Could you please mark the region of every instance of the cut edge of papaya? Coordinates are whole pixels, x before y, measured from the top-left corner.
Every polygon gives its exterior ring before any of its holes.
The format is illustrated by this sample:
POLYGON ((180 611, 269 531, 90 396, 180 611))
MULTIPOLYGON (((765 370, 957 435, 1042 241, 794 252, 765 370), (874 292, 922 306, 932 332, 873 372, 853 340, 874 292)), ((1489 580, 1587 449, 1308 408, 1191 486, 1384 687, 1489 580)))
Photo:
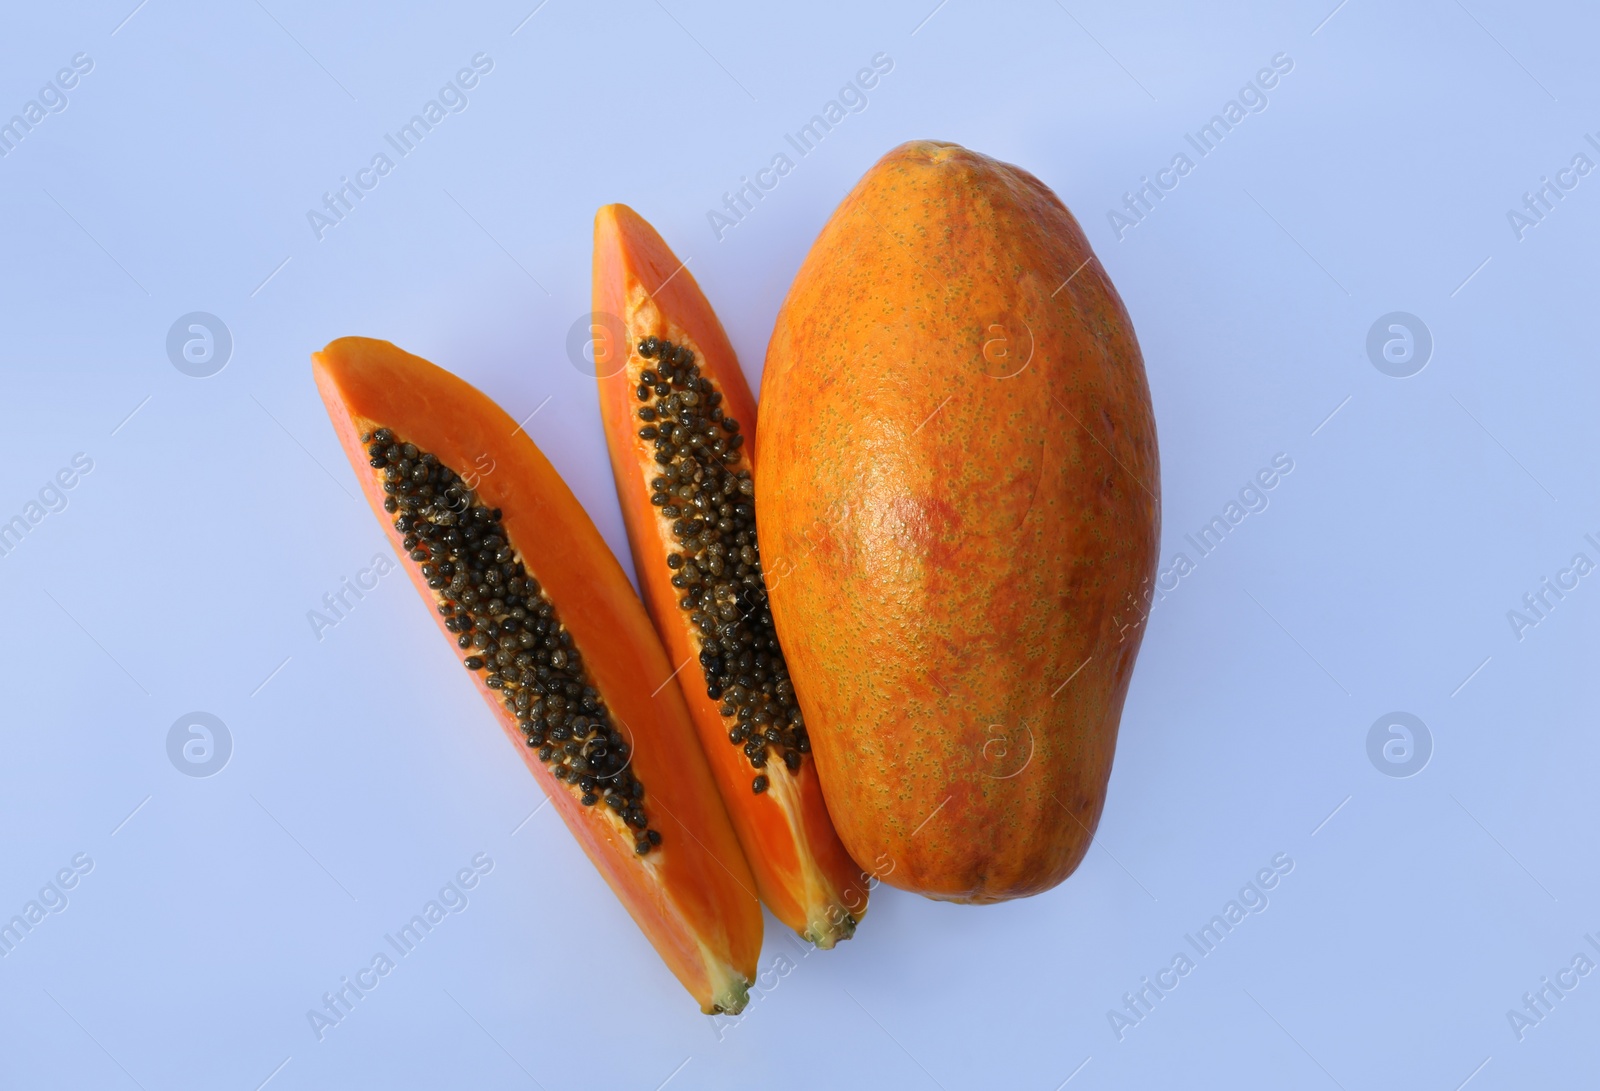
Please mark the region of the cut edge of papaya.
POLYGON ((644 804, 666 836, 648 855, 637 855, 632 834, 608 806, 583 806, 572 786, 555 778, 525 743, 517 722, 476 670, 472 680, 556 811, 662 959, 707 1014, 742 1010, 757 970, 763 926, 754 881, 676 689, 661 684, 670 674, 665 653, 620 565, 565 482, 515 421, 482 392, 444 369, 380 340, 346 336, 312 356, 316 384, 361 487, 415 586, 431 606, 437 599, 418 563, 403 549, 361 436, 384 427, 458 471, 478 467, 476 498, 501 512, 504 536, 560 615, 594 687, 632 742, 629 763, 646 790, 644 804))
POLYGON ((673 548, 670 523, 651 502, 649 480, 656 468, 649 443, 638 435, 636 384, 649 363, 636 350, 643 338, 655 337, 689 349, 722 396, 727 415, 741 421, 749 462, 753 468, 756 404, 727 335, 692 274, 647 221, 625 204, 603 206, 596 215, 592 306, 596 316, 596 371, 607 444, 639 584, 646 605, 673 662, 694 724, 765 903, 781 922, 821 948, 850 937, 866 909, 871 880, 851 857, 833 827, 812 758, 805 754, 798 775, 779 764, 772 768, 766 792, 752 792, 752 768, 739 747, 728 740, 728 723, 711 697, 696 659, 699 639, 679 603, 664 561, 673 548))

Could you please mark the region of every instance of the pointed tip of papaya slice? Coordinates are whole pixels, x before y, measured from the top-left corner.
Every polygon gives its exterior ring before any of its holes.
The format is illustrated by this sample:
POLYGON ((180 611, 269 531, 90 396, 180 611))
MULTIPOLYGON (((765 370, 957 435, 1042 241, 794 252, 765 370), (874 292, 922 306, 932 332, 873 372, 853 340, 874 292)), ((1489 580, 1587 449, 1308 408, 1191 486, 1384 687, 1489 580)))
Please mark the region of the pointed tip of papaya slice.
POLYGON ((619 203, 603 205, 596 213, 594 231, 594 250, 597 267, 602 258, 607 262, 609 275, 618 279, 625 269, 638 269, 642 263, 638 251, 641 244, 669 253, 664 242, 647 221, 628 205, 619 203))
POLYGON ((601 206, 596 213, 596 226, 597 232, 602 229, 616 230, 621 222, 634 222, 647 225, 646 221, 630 206, 624 203, 616 202, 601 206))
POLYGON ((611 203, 600 207, 597 211, 595 219, 596 243, 598 248, 602 237, 615 238, 626 232, 641 232, 649 236, 653 236, 659 241, 659 236, 645 219, 629 205, 622 203, 611 203))
MULTIPOLYGON (((705 669, 706 639, 679 598, 687 592, 673 583, 681 543, 673 528, 676 511, 653 499, 651 481, 661 474, 653 428, 640 418, 643 373, 663 369, 660 358, 641 356, 641 344, 653 338, 687 351, 710 390, 698 390, 700 421, 732 418, 736 424, 707 438, 737 454, 726 470, 748 474, 758 458, 754 442, 756 405, 728 337, 691 272, 647 221, 627 205, 611 204, 596 213, 592 309, 622 334, 622 342, 599 376, 599 392, 610 457, 641 590, 651 616, 673 662, 685 664, 677 679, 764 901, 781 922, 825 949, 851 936, 866 907, 871 880, 851 858, 833 828, 811 758, 802 753, 793 772, 782 758, 787 744, 771 751, 771 764, 757 767, 728 733, 743 721, 724 716, 705 669)), ((724 495, 721 503, 745 503, 744 494, 724 495)), ((741 564, 735 539, 731 564, 741 564)), ((758 557, 743 561, 760 573, 758 557)))
POLYGON ((460 378, 385 341, 347 336, 312 356, 314 377, 346 454, 398 557, 429 606, 453 645, 465 631, 488 635, 488 643, 463 652, 476 686, 551 804, 667 965, 706 1012, 741 1008, 757 969, 763 925, 754 880, 714 785, 677 688, 663 685, 673 670, 627 577, 575 497, 526 433, 492 400, 460 378), (578 753, 565 750, 553 760, 574 763, 560 780, 530 732, 534 721, 514 708, 518 693, 540 701, 565 693, 560 706, 546 704, 542 721, 554 740, 586 739, 578 753), (429 494, 419 493, 408 475, 386 451, 369 449, 381 428, 418 451, 405 456, 412 470, 428 465, 421 453, 434 455, 439 472, 423 472, 429 494), (429 537, 403 539, 386 502, 412 521, 428 522, 429 537), (490 561, 460 543, 491 538, 508 554, 490 561), (439 582, 443 562, 459 575, 474 574, 461 588, 439 582), (637 809, 655 838, 623 819, 629 807, 637 809), (525 664, 488 657, 516 648, 530 656, 525 664), (592 702, 563 719, 575 692, 592 702), (602 764, 613 748, 627 756, 621 767, 602 764), (615 794, 616 808, 591 797, 603 792, 615 794))

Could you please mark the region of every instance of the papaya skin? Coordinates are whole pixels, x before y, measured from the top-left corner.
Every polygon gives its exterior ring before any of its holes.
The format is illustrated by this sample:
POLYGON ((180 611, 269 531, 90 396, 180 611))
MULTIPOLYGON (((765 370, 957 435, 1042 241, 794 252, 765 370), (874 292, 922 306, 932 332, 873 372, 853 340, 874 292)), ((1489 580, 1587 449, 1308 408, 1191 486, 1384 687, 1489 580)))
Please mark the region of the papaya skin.
POLYGON ((437 597, 401 544, 360 436, 383 426, 461 472, 490 465, 475 486, 480 503, 503 510, 503 532, 556 609, 620 730, 632 736, 632 768, 646 789, 645 807, 663 842, 646 856, 635 855, 633 834, 608 806, 583 807, 571 786, 555 779, 525 743, 516 721, 477 671, 470 675, 511 743, 594 865, 674 974, 707 1013, 742 1009, 757 968, 763 925, 752 876, 707 769, 681 699, 674 687, 658 687, 672 669, 626 576, 578 501, 532 441, 502 409, 465 381, 384 341, 347 336, 312 356, 315 379, 346 454, 397 555, 453 647, 454 639, 432 606, 437 597))
POLYGON ((1154 418, 1143 362, 1128 314, 1073 216, 1033 175, 952 144, 918 140, 893 150, 866 174, 824 227, 781 306, 766 357, 756 487, 762 555, 805 558, 771 588, 771 603, 835 825, 853 857, 881 863, 884 882, 937 899, 980 904, 1040 893, 1064 880, 1087 852, 1104 803, 1118 727, 1149 604, 1159 545, 1159 469, 1154 418))
POLYGON ((611 336, 598 338, 596 356, 600 402, 617 489, 644 601, 674 665, 684 664, 677 676, 713 773, 750 864, 761 898, 780 921, 823 949, 849 938, 866 910, 871 880, 847 853, 831 822, 813 761, 805 756, 796 775, 776 761, 763 769, 771 784, 763 794, 752 792, 754 770, 740 748, 728 740, 729 723, 709 696, 698 660, 700 639, 679 601, 664 559, 676 548, 668 520, 650 502, 649 480, 659 472, 650 441, 639 438, 635 389, 640 371, 651 365, 635 352, 640 341, 652 335, 689 348, 723 397, 723 412, 741 422, 746 461, 756 461, 756 405, 727 335, 689 270, 679 261, 651 225, 628 206, 612 204, 598 210, 595 227, 593 307, 597 314, 621 320, 602 323, 611 336))

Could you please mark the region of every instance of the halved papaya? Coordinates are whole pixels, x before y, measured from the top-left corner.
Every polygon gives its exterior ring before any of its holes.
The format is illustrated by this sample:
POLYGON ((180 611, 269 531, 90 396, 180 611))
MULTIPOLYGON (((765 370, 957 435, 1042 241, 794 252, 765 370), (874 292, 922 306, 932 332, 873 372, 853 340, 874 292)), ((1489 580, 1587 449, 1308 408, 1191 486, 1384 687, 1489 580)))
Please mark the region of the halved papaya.
POLYGON ((610 457, 641 591, 669 656, 764 902, 782 922, 824 949, 850 937, 865 910, 870 880, 847 853, 830 820, 781 648, 773 628, 755 525, 752 476, 755 403, 726 334, 691 273, 645 220, 626 205, 613 204, 597 213, 593 273, 596 371, 610 457))
POLYGON ((755 884, 694 734, 659 640, 619 564, 566 484, 515 421, 479 390, 436 366, 383 341, 352 337, 336 340, 312 357, 316 381, 339 437, 375 512, 391 534, 405 566, 523 759, 569 829, 668 966, 707 1013, 742 1009, 756 971, 763 929, 755 884))

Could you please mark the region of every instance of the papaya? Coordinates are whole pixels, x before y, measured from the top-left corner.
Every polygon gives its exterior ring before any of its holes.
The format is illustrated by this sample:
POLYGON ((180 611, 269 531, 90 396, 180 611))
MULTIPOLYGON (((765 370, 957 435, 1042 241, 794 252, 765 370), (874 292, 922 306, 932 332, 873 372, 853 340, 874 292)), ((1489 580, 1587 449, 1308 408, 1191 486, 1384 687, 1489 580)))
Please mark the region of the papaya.
POLYGON ((754 875, 759 895, 780 921, 825 949, 851 936, 865 911, 870 880, 849 856, 832 825, 770 611, 753 501, 756 406, 731 344, 694 277, 647 222, 626 205, 608 205, 596 216, 593 279, 598 389, 609 454, 641 593, 670 657, 714 776, 754 875))
POLYGON ((626 575, 571 491, 516 421, 466 381, 385 341, 348 337, 334 341, 312 358, 317 387, 367 498, 420 592, 506 734, 567 827, 666 964, 707 1013, 741 1010, 756 972, 763 926, 755 885, 677 689, 660 685, 672 668, 626 575))
POLYGON ((1159 543, 1159 468, 1154 418, 1143 361, 1128 313, 1071 212, 1030 173, 946 142, 916 141, 892 150, 867 172, 823 227, 781 305, 766 354, 755 488, 762 556, 801 558, 769 585, 771 607, 835 826, 854 859, 879 861, 884 882, 937 899, 983 904, 1038 893, 1064 880, 1084 857, 1103 806, 1121 714, 1142 635, 1159 543))

